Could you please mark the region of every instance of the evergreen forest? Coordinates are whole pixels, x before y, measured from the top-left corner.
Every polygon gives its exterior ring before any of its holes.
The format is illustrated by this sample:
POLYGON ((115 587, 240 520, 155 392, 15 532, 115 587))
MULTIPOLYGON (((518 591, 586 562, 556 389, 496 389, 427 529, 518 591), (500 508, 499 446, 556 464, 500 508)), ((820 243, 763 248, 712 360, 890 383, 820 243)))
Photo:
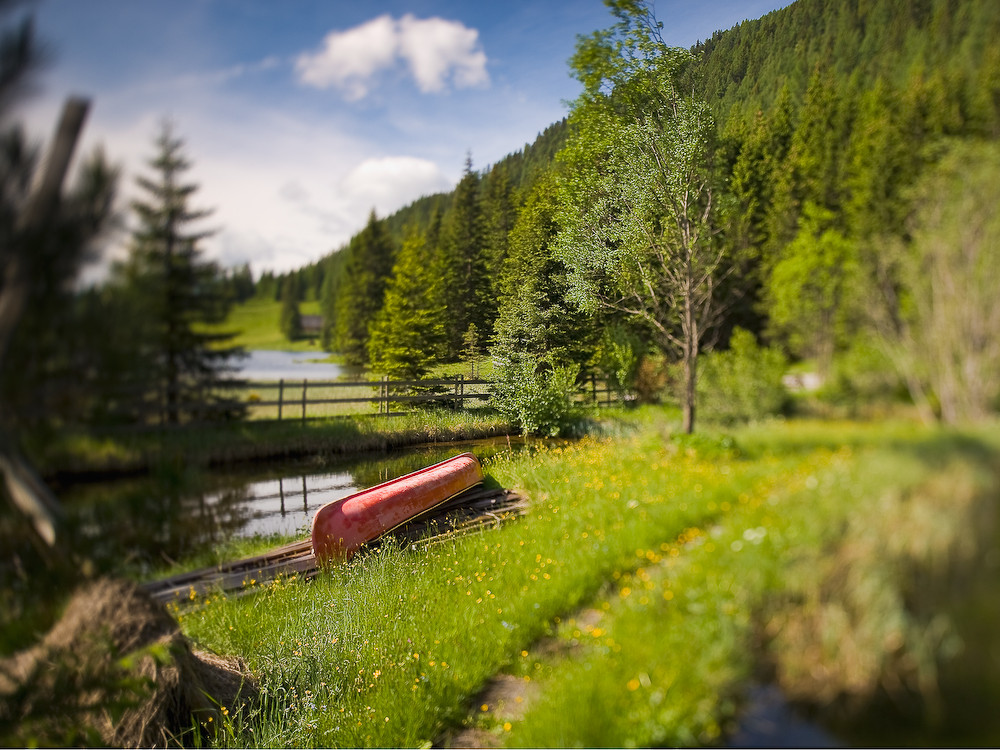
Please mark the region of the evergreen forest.
POLYGON ((805 0, 713 35, 686 51, 667 46, 670 18, 656 18, 651 3, 608 0, 610 28, 579 38, 569 69, 583 87, 568 116, 495 164, 477 168, 470 153, 455 190, 422 198, 386 217, 370 214, 364 228, 344 246, 294 272, 253 277, 248 266, 224 270, 199 258, 211 211, 195 206, 197 186, 182 182, 188 163, 183 141, 166 123, 140 186, 150 198, 131 207, 140 222, 130 253, 104 286, 80 292, 51 284, 52 303, 27 312, 10 353, 26 366, 5 373, 0 388, 13 420, 22 426, 142 421, 154 410, 164 422, 240 414, 236 404, 203 400, 240 354, 219 327, 231 305, 255 297, 281 301, 281 331, 290 339, 303 335, 299 305, 307 301, 322 314, 320 345, 349 362, 395 378, 422 378, 441 365, 490 358, 499 407, 539 432, 564 430, 566 414, 538 420, 530 404, 550 401, 596 373, 628 398, 677 400, 692 431, 696 414, 731 420, 785 409, 779 379, 790 367, 811 373, 830 398, 849 405, 901 399, 912 402, 926 421, 974 419, 995 409, 999 391, 994 314, 996 223, 991 214, 1000 194, 1000 8, 993 0, 805 0))
MULTIPOLYGON (((370 216, 367 226, 347 246, 297 273, 294 287, 322 301, 325 347, 386 374, 416 378, 438 363, 454 362, 472 350, 491 351, 502 381, 521 382, 532 372, 569 366, 576 373, 599 370, 610 377, 651 369, 660 355, 662 375, 683 402, 684 376, 670 373, 670 363, 683 361, 682 346, 669 346, 682 327, 678 309, 662 310, 658 323, 641 304, 581 304, 580 275, 564 245, 584 199, 573 184, 585 165, 608 158, 612 145, 594 146, 598 99, 622 119, 617 132, 655 114, 655 98, 623 103, 643 74, 670 81, 670 98, 703 104, 706 145, 699 157, 713 195, 708 228, 713 248, 713 309, 697 339, 697 354, 728 349, 734 329, 750 332, 750 352, 765 348, 813 366, 828 387, 857 400, 906 391, 928 418, 963 419, 992 408, 997 394, 995 381, 971 404, 954 394, 968 390, 941 362, 971 362, 981 355, 954 324, 988 312, 931 309, 928 269, 948 262, 931 239, 956 230, 967 202, 978 200, 988 215, 1000 189, 1000 6, 989 0, 799 0, 788 7, 716 34, 675 59, 649 9, 639 3, 609 3, 618 25, 580 41, 571 68, 586 89, 566 120, 554 124, 521 150, 479 171, 470 159, 454 192, 423 198, 388 217, 370 216), (609 74, 612 56, 634 55, 629 67, 609 74)), ((288 281, 264 278, 264 291, 280 296, 288 281)), ((593 273, 626 276, 627 268, 608 265, 593 273)), ((602 241, 607 249, 623 240, 609 236, 602 241)))

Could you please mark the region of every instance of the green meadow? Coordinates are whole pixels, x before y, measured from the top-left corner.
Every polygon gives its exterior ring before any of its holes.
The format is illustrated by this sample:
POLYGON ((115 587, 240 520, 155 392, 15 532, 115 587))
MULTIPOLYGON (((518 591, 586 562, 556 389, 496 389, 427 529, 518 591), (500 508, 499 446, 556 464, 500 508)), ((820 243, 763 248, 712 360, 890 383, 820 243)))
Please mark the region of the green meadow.
POLYGON ((433 544, 384 545, 305 582, 288 577, 241 598, 220 595, 170 605, 186 634, 205 649, 246 658, 264 696, 253 708, 228 707, 222 743, 234 746, 428 746, 435 743, 486 746, 628 746, 717 744, 732 730, 751 680, 765 678, 855 737, 872 737, 868 720, 889 702, 911 734, 894 734, 905 743, 980 742, 998 738, 989 708, 999 692, 988 644, 980 637, 996 614, 974 573, 996 557, 995 499, 1000 461, 1000 427, 963 431, 929 430, 904 421, 878 424, 779 421, 685 438, 659 409, 643 409, 606 424, 602 434, 496 458, 485 467, 491 480, 529 496, 533 512, 519 520, 433 544), (978 679, 975 699, 953 688, 978 679))
MULTIPOLYGON (((314 352, 321 358, 329 356, 319 345, 318 339, 303 338, 291 342, 280 330, 281 302, 269 298, 254 297, 244 302, 233 305, 224 323, 209 328, 214 331, 235 333, 235 338, 229 343, 251 350, 272 350, 314 352)), ((312 299, 300 302, 300 313, 305 314, 320 314, 320 303, 312 299)))

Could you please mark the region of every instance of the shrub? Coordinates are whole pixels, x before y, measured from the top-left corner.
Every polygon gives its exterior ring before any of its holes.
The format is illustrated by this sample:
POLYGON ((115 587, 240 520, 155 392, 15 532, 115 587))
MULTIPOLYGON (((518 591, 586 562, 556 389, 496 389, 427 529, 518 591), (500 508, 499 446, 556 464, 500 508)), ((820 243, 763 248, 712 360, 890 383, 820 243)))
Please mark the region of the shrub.
POLYGON ((846 407, 850 415, 856 416, 862 413, 865 407, 875 403, 885 404, 904 401, 906 396, 904 386, 895 372, 892 364, 878 347, 868 341, 862 339, 854 342, 851 347, 834 360, 831 375, 817 395, 820 400, 833 405, 846 407))
POLYGON ((528 355, 520 354, 496 361, 497 379, 494 385, 493 404, 502 414, 516 421, 524 432, 533 435, 553 437, 568 433, 579 420, 580 414, 573 397, 577 389, 576 380, 579 370, 578 365, 554 365, 547 360, 537 360, 528 355))
POLYGON ((620 400, 624 401, 635 383, 644 351, 642 341, 637 335, 620 325, 616 325, 605 330, 599 343, 595 356, 597 366, 605 376, 609 386, 617 392, 620 400))
POLYGON ((737 327, 730 338, 730 350, 712 353, 704 357, 698 380, 698 403, 703 417, 729 423, 753 420, 783 412, 787 402, 787 393, 781 381, 788 363, 785 357, 778 349, 758 346, 753 333, 737 327))
POLYGON ((633 389, 639 402, 649 404, 660 403, 662 396, 668 385, 669 376, 667 363, 661 354, 650 353, 640 359, 633 384, 633 389))

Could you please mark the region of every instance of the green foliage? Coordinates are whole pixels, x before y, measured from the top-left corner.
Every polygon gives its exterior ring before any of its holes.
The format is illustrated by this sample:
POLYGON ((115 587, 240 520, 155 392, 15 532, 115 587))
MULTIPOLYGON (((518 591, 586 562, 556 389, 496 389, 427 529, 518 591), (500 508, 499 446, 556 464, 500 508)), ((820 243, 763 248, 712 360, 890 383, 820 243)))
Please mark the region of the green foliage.
POLYGON ((554 256, 553 244, 558 228, 556 221, 556 198, 553 179, 540 180, 530 192, 510 234, 510 250, 504 266, 500 284, 499 314, 495 325, 492 352, 498 358, 517 353, 548 359, 556 364, 586 363, 593 349, 594 327, 587 317, 566 300, 568 287, 566 267, 554 256))
POLYGON ((337 281, 335 289, 327 289, 327 304, 335 305, 334 326, 332 339, 335 349, 341 353, 353 364, 363 364, 368 361, 369 329, 382 306, 386 287, 393 265, 394 247, 383 223, 372 210, 365 229, 353 238, 346 249, 342 278, 337 281))
POLYGON ((279 325, 282 333, 289 342, 294 341, 301 337, 302 333, 302 323, 299 302, 296 295, 286 294, 282 299, 279 325))
POLYGON ((830 375, 816 395, 824 402, 845 408, 850 417, 864 416, 867 410, 886 406, 905 400, 906 392, 892 363, 881 346, 874 340, 866 336, 857 338, 834 359, 830 375))
POLYGON ((191 227, 210 213, 190 208, 190 199, 198 186, 183 181, 190 164, 183 151, 183 142, 175 135, 170 123, 164 123, 156 140, 157 153, 148 163, 153 175, 138 177, 142 197, 131 204, 138 220, 127 261, 115 269, 110 291, 130 313, 122 322, 120 344, 127 344, 137 368, 146 370, 135 380, 146 383, 146 404, 141 405, 138 418, 146 418, 149 407, 160 409, 160 419, 173 424, 188 418, 220 418, 239 412, 238 405, 211 393, 232 369, 232 359, 242 354, 237 348, 225 345, 234 337, 233 333, 206 332, 202 326, 221 323, 228 313, 229 301, 218 266, 203 259, 199 243, 209 234, 191 227))
POLYGON ((915 190, 912 243, 899 258, 899 280, 903 297, 901 305, 902 326, 889 334, 889 345, 909 382, 914 399, 926 401, 931 393, 940 405, 940 417, 947 423, 981 420, 989 414, 1000 391, 1000 307, 997 303, 997 291, 1000 287, 1000 217, 995 209, 1000 199, 1000 149, 995 142, 952 142, 938 164, 923 177, 915 190))
POLYGON ((17 423, 21 428, 34 429, 91 419, 102 410, 105 377, 116 378, 116 371, 102 368, 103 360, 118 343, 108 334, 117 320, 97 307, 94 294, 75 295, 72 286, 82 265, 92 258, 93 246, 111 222, 113 201, 120 173, 99 149, 82 160, 72 185, 63 193, 58 209, 48 216, 46 230, 35 237, 25 237, 17 223, 38 165, 36 152, 16 125, 0 135, 0 260, 0 308, 4 308, 0 318, 0 356, 0 423, 17 423), (14 307, 1 298, 14 294, 18 275, 30 279, 29 302, 11 335, 9 316, 14 307))
POLYGON ((446 307, 445 332, 445 354, 448 359, 456 359, 462 351, 462 338, 472 323, 481 331, 491 330, 496 310, 489 270, 489 250, 487 240, 487 228, 483 200, 480 194, 481 176, 473 171, 470 157, 466 162, 465 171, 454 192, 452 203, 442 219, 440 242, 440 264, 438 269, 443 281, 439 288, 441 293, 438 304, 446 307))
POLYGON ((573 399, 578 391, 576 380, 579 370, 578 366, 568 365, 553 365, 547 360, 540 361, 530 356, 517 354, 496 363, 496 378, 493 389, 492 404, 503 414, 514 420, 526 434, 554 437, 567 434, 579 424, 580 412, 573 399))
POLYGON ((625 399, 630 392, 638 374, 640 363, 645 353, 645 347, 641 338, 624 326, 618 324, 606 328, 598 345, 594 357, 598 367, 605 377, 610 387, 616 390, 620 399, 625 399))
POLYGON ((782 413, 786 405, 788 395, 781 381, 788 365, 784 355, 777 349, 759 346, 753 334, 737 327, 731 335, 728 350, 713 352, 705 356, 701 366, 698 390, 700 413, 707 418, 727 423, 751 421, 782 413))
POLYGON ((775 332, 786 337, 792 352, 804 356, 817 356, 822 376, 828 374, 836 344, 845 338, 855 303, 852 294, 856 292, 858 267, 855 245, 834 227, 834 214, 811 203, 806 204, 796 237, 783 251, 771 273, 768 291, 770 322, 775 332))
POLYGON ((714 166, 714 121, 706 102, 682 86, 682 75, 693 61, 690 52, 665 46, 648 4, 624 2, 612 5, 619 22, 613 29, 580 40, 572 65, 585 90, 574 105, 570 121, 575 128, 560 157, 560 210, 556 254, 569 270, 569 299, 585 310, 623 313, 650 330, 658 347, 684 362, 684 382, 680 391, 686 431, 694 430, 695 360, 705 340, 719 322, 725 303, 718 291, 719 281, 729 273, 731 262, 726 246, 714 240, 718 229, 714 166))
POLYGON ((438 354, 443 346, 445 334, 445 309, 439 305, 443 281, 427 261, 427 237, 414 231, 403 242, 386 289, 384 302, 371 327, 369 349, 372 369, 395 378, 410 379, 423 377, 438 360, 438 354))

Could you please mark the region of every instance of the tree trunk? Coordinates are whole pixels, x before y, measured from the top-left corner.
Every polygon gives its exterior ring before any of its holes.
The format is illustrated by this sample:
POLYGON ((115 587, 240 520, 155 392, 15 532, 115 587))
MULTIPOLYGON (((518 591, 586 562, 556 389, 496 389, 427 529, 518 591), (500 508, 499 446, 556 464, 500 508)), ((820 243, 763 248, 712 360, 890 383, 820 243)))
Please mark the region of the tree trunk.
POLYGON ((692 434, 695 428, 697 365, 697 358, 699 346, 698 328, 690 292, 685 295, 684 323, 682 327, 684 339, 683 354, 683 363, 684 381, 682 387, 682 405, 683 423, 682 427, 685 434, 692 434))
POLYGON ((683 429, 684 434, 693 434, 695 425, 696 377, 697 364, 695 357, 689 357, 688 352, 685 352, 684 367, 684 379, 682 399, 683 429))

